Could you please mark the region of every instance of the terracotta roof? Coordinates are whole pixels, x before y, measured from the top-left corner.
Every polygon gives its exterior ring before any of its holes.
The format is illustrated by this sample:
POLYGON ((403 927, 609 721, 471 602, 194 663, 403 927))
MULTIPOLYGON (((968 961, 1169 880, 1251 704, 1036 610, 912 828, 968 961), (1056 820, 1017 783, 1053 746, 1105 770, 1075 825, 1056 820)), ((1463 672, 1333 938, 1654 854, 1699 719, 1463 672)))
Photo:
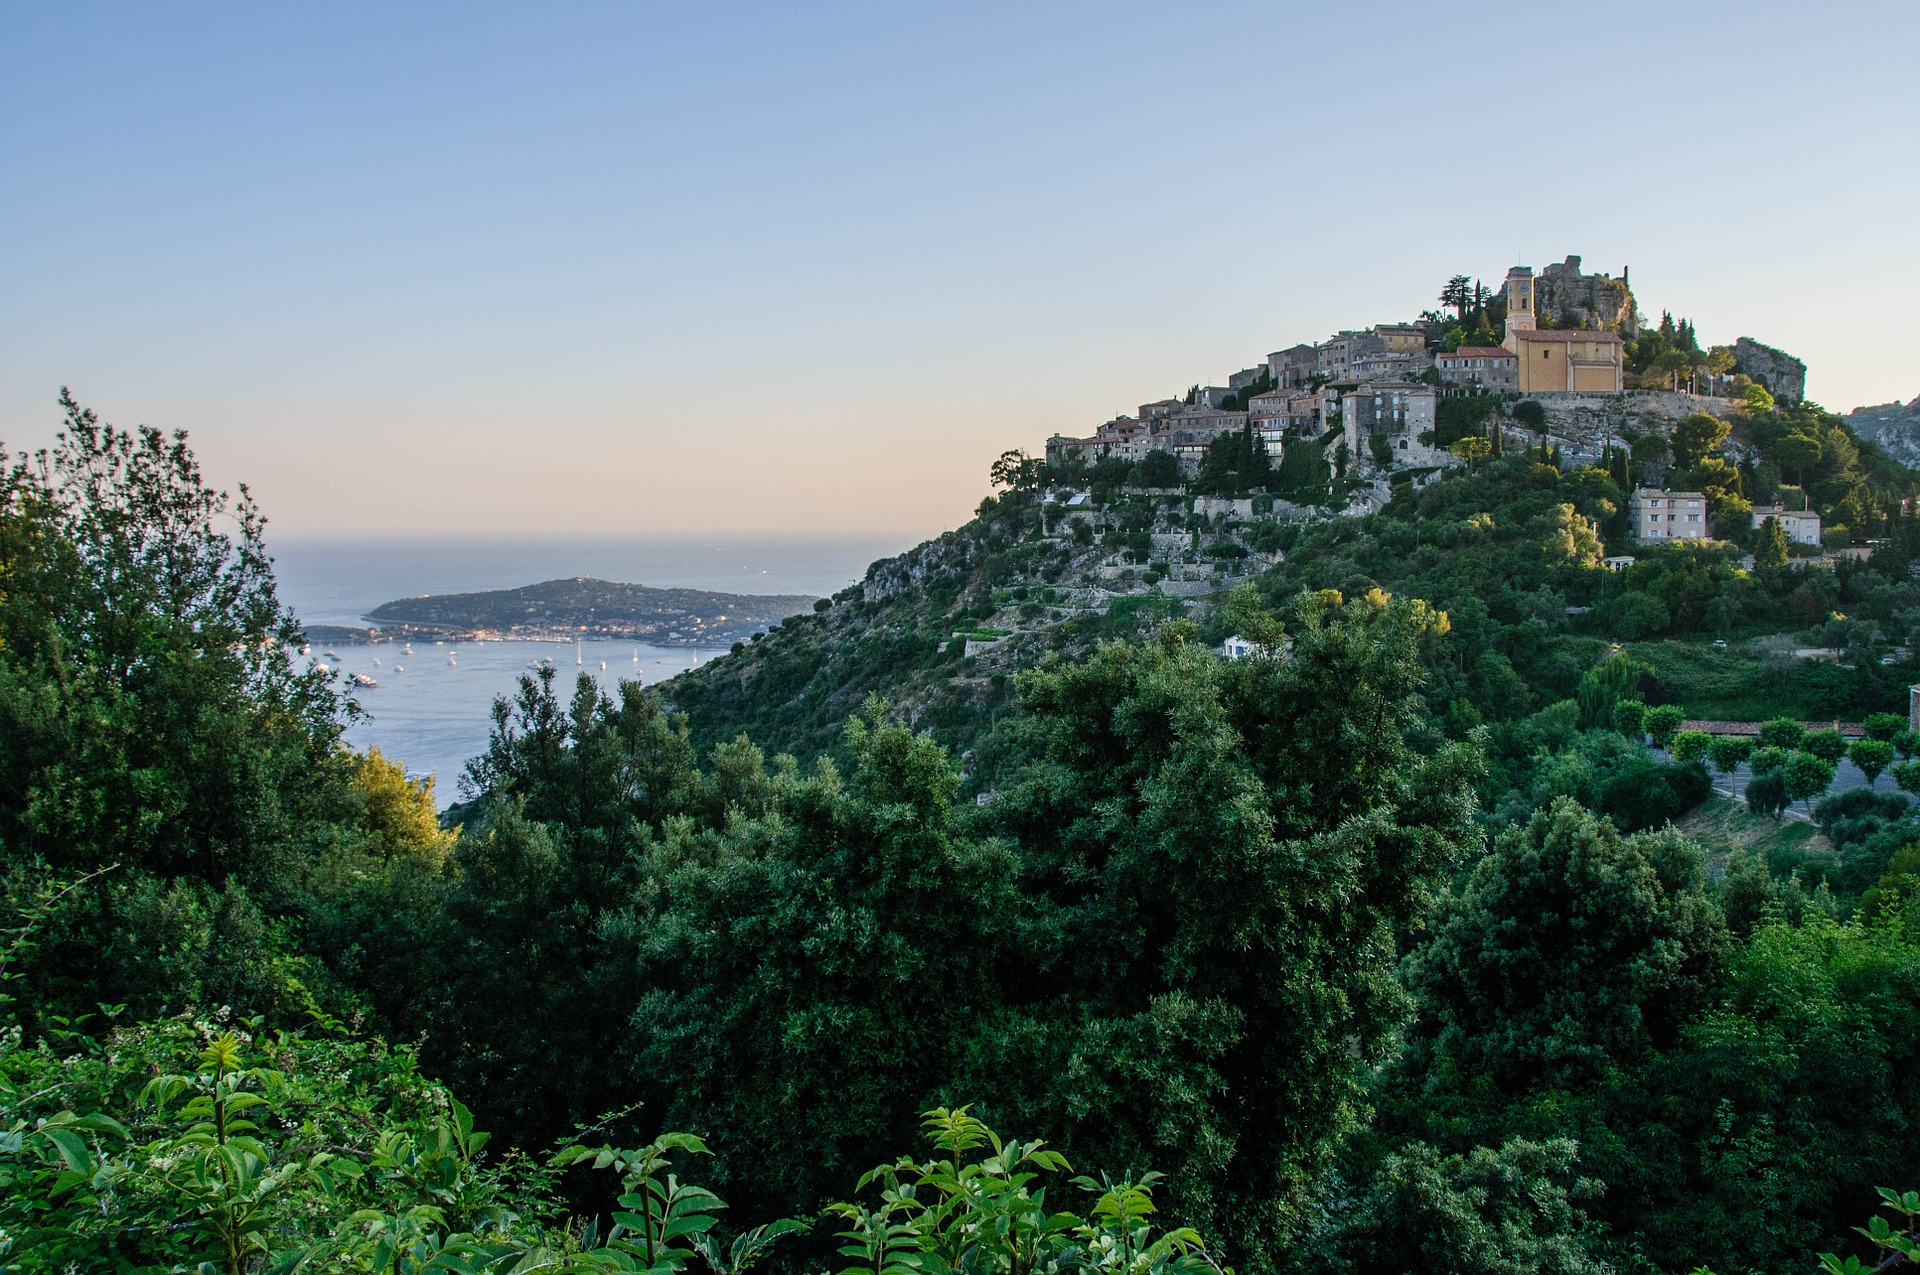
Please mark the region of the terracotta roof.
MULTIPOLYGON (((1757 736, 1763 723, 1757 722, 1688 719, 1682 722, 1682 730, 1698 731, 1713 735, 1757 736)), ((1810 731, 1837 729, 1843 737, 1861 737, 1866 733, 1859 723, 1830 721, 1820 722, 1801 722, 1803 729, 1810 731)))
POLYGON ((1565 330, 1521 329, 1512 334, 1522 340, 1563 342, 1572 341, 1597 341, 1602 343, 1623 344, 1623 339, 1618 333, 1604 330, 1573 329, 1565 330))
POLYGON ((1512 358, 1516 357, 1513 351, 1501 346, 1491 347, 1462 347, 1441 357, 1499 357, 1512 358))

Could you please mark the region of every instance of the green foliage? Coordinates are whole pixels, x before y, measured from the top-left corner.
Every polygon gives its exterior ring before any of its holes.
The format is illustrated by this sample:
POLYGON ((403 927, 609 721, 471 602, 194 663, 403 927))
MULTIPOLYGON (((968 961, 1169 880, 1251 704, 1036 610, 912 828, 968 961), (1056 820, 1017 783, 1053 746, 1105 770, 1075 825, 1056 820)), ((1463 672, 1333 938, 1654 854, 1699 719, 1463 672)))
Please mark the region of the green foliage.
POLYGON ((1644 718, 1645 728, 1654 745, 1663 749, 1669 746, 1684 722, 1684 712, 1679 706, 1668 704, 1649 709, 1644 718))
POLYGON ((1871 787, 1894 760, 1894 748, 1892 744, 1878 739, 1868 738, 1855 741, 1847 750, 1847 756, 1864 775, 1871 787))
POLYGON ((1420 1143, 1389 1155, 1365 1186, 1365 1191, 1315 1245, 1325 1254, 1325 1267, 1362 1275, 1398 1275, 1411 1269, 1492 1275, 1522 1271, 1558 1275, 1602 1275, 1614 1269, 1588 1252, 1581 1236, 1588 1224, 1578 1201, 1596 1186, 1575 1176, 1577 1145, 1566 1138, 1539 1144, 1514 1137, 1497 1148, 1476 1145, 1468 1154, 1447 1155, 1420 1143))
POLYGON ((1732 775, 1741 764, 1750 758, 1754 749, 1754 740, 1742 736, 1722 735, 1712 737, 1708 747, 1708 756, 1716 770, 1725 775, 1732 775))
POLYGON ((1805 733, 1799 745, 1803 750, 1827 761, 1836 761, 1846 753, 1847 746, 1843 736, 1837 729, 1829 728, 1805 733))
POLYGON ((1806 733, 1804 728, 1798 721, 1788 718, 1777 718, 1761 724, 1757 737, 1761 748, 1791 750, 1800 748, 1806 733))
POLYGON ((1862 726, 1867 738, 1875 741, 1892 742, 1899 733, 1907 729, 1908 719, 1896 713, 1881 712, 1871 714, 1863 719, 1862 726))
POLYGON ((1629 736, 1637 734, 1639 721, 1631 708, 1622 717, 1618 712, 1623 702, 1633 703, 1644 711, 1637 701, 1625 699, 1637 687, 1644 670, 1623 654, 1616 652, 1582 674, 1576 696, 1579 707, 1579 724, 1584 729, 1612 724, 1629 736))
POLYGON ((1713 737, 1702 731, 1680 731, 1672 737, 1668 745, 1669 753, 1677 763, 1689 765, 1699 762, 1708 755, 1713 737))
POLYGON ((1595 1076, 1674 1042, 1691 1013, 1709 1002, 1726 934, 1707 890, 1700 849, 1669 831, 1627 837, 1564 797, 1520 828, 1503 836, 1438 922, 1433 939, 1414 955, 1407 976, 1422 1005, 1413 1035, 1435 1078, 1450 1074, 1481 1076, 1508 1093, 1543 1082, 1595 1076))

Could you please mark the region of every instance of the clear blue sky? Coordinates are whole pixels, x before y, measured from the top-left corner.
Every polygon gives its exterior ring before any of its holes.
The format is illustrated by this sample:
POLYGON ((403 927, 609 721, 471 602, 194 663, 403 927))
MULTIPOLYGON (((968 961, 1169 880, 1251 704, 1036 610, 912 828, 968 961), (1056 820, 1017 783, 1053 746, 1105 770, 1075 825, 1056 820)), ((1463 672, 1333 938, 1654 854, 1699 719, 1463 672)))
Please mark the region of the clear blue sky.
POLYGON ((4 4, 0 24, 0 439, 17 448, 49 439, 62 382, 114 421, 189 428, 214 478, 249 481, 284 531, 933 531, 965 518, 993 456, 1244 367, 1274 348, 1430 307, 1444 278, 1582 254, 1590 269, 1629 266, 1642 307, 1690 315, 1708 342, 1750 335, 1807 359, 1812 396, 1836 409, 1920 394, 1916 4, 938 4, 207 5, 4 4))

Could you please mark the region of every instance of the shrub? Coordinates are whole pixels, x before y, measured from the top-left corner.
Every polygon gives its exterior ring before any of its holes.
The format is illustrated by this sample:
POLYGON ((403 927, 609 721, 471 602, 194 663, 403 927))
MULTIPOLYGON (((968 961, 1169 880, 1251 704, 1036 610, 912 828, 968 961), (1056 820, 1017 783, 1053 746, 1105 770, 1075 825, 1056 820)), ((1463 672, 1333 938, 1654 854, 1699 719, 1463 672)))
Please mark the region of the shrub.
POLYGON ((1662 705, 1649 710, 1645 717, 1645 730, 1656 747, 1666 748, 1680 729, 1684 720, 1683 709, 1674 705, 1662 705))

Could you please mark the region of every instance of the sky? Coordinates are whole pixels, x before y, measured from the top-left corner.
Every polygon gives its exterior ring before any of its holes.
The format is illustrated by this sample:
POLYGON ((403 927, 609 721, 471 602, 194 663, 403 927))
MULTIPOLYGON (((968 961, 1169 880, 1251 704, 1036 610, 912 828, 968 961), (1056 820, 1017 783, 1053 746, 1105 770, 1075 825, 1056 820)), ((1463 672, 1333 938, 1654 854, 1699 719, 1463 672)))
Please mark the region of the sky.
POLYGON ((215 482, 247 482, 280 532, 305 535, 928 534, 962 523, 986 491, 990 461, 1253 364, 1273 349, 1433 308, 1443 280, 1582 255, 1587 270, 1629 268, 1643 312, 1690 316, 1706 343, 1751 336, 1806 360, 1811 398, 1838 410, 1920 394, 1919 79, 1910 73, 1920 4, 1432 4, 993 3, 101 4, 0 2, 0 440, 16 450, 52 440, 62 384, 112 422, 186 429, 215 482))

